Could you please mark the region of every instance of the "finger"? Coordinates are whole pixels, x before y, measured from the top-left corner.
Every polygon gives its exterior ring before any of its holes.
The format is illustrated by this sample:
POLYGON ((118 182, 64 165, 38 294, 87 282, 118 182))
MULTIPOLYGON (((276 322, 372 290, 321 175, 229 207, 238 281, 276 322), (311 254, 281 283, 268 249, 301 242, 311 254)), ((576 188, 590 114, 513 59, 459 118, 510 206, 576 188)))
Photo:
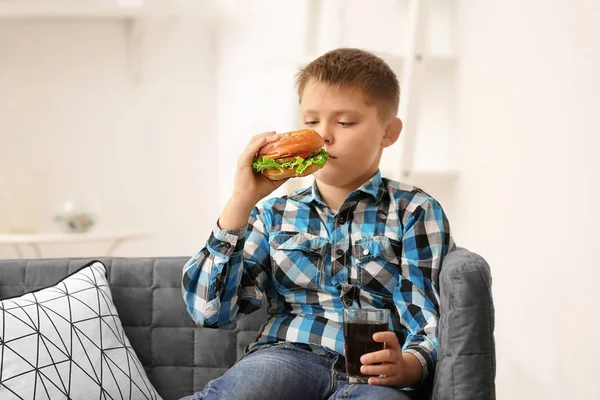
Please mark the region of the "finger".
POLYGON ((274 131, 267 131, 269 132, 264 132, 260 134, 256 135, 251 138, 250 142, 252 142, 258 139, 265 137, 273 136, 276 132, 274 131))
POLYGON ((266 142, 267 144, 273 142, 280 140, 281 136, 273 132, 273 134, 263 137, 266 138, 266 142))
POLYGON ((395 369, 395 365, 391 363, 387 363, 380 365, 363 365, 360 370, 362 374, 369 375, 378 375, 376 376, 384 375, 389 376, 394 375, 395 369))
POLYGON ((364 355, 360 358, 361 364, 365 365, 383 362, 394 362, 396 358, 396 352, 392 349, 385 349, 376 352, 368 353, 364 355))
POLYGON ((270 132, 266 132, 262 134, 258 135, 252 138, 243 153, 251 153, 254 157, 261 147, 269 143, 274 142, 280 139, 282 135, 277 135, 274 131, 270 132))
POLYGON ((247 165, 251 164, 256 154, 260 149, 262 147, 268 143, 273 142, 279 140, 280 136, 273 133, 271 134, 266 134, 260 135, 251 140, 245 149, 242 153, 239 158, 239 163, 242 165, 247 165))
POLYGON ((400 350, 401 348, 397 337, 395 333, 391 331, 387 331, 385 332, 378 332, 373 335, 373 341, 381 343, 386 343, 386 347, 395 350, 400 350))
POLYGON ((372 385, 387 386, 396 386, 396 381, 397 381, 396 377, 387 376, 385 377, 370 377, 368 380, 368 384, 372 385))

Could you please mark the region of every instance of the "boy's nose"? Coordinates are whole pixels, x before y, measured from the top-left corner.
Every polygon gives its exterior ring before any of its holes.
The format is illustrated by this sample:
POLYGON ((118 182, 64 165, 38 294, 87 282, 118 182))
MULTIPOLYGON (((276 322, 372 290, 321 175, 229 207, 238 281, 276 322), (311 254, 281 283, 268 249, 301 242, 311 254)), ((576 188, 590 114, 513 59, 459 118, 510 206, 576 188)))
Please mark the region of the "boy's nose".
POLYGON ((325 125, 322 125, 318 131, 318 132, 322 137, 325 143, 328 144, 332 144, 333 142, 333 136, 331 133, 330 129, 325 125))

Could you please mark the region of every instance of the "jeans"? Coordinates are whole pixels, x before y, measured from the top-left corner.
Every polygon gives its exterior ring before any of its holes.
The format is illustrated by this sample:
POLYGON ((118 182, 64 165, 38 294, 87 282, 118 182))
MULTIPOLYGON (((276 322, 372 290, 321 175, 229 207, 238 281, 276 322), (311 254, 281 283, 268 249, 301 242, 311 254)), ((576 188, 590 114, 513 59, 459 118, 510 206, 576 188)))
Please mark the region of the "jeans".
POLYGON ((249 352, 222 376, 209 382, 202 391, 186 397, 180 400, 211 400, 215 399, 250 400, 313 400, 355 399, 410 400, 409 393, 388 387, 363 384, 349 384, 345 373, 344 358, 333 352, 324 355, 319 355, 287 343, 281 343, 249 352))

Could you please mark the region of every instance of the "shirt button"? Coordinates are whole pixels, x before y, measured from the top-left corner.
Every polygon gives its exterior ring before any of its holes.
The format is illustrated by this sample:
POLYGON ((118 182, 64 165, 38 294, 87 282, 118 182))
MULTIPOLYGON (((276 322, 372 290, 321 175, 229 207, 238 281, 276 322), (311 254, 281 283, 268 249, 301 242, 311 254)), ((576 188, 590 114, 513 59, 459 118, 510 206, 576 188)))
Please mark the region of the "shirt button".
POLYGON ((345 252, 341 249, 339 247, 336 251, 336 253, 338 256, 342 256, 344 253, 345 252))
POLYGON ((224 247, 227 249, 229 249, 231 246, 231 244, 227 242, 228 243, 224 243, 224 247))
POLYGON ((344 297, 343 301, 344 305, 347 305, 345 306, 349 307, 353 304, 353 300, 349 297, 344 297))
POLYGON ((369 250, 368 249, 364 249, 363 251, 363 255, 365 255, 365 256, 369 254, 369 250))

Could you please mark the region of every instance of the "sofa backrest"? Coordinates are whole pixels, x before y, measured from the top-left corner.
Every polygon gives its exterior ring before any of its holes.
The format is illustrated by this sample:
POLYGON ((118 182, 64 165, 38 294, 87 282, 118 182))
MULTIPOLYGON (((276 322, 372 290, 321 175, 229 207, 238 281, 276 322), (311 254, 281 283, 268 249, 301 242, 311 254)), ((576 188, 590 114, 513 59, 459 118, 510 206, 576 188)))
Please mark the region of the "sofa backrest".
MULTIPOLYGON (((245 347, 255 339, 258 330, 267 317, 264 308, 238 322, 217 330, 196 326, 186 311, 182 296, 181 281, 183 266, 188 259, 184 257, 170 258, 97 258, 106 265, 113 299, 126 333, 148 376, 160 395, 166 400, 177 399, 201 390, 207 382, 223 374, 242 354, 245 347)), ((66 259, 0 260, 0 299, 21 295, 27 292, 55 284, 93 259, 66 259)))

